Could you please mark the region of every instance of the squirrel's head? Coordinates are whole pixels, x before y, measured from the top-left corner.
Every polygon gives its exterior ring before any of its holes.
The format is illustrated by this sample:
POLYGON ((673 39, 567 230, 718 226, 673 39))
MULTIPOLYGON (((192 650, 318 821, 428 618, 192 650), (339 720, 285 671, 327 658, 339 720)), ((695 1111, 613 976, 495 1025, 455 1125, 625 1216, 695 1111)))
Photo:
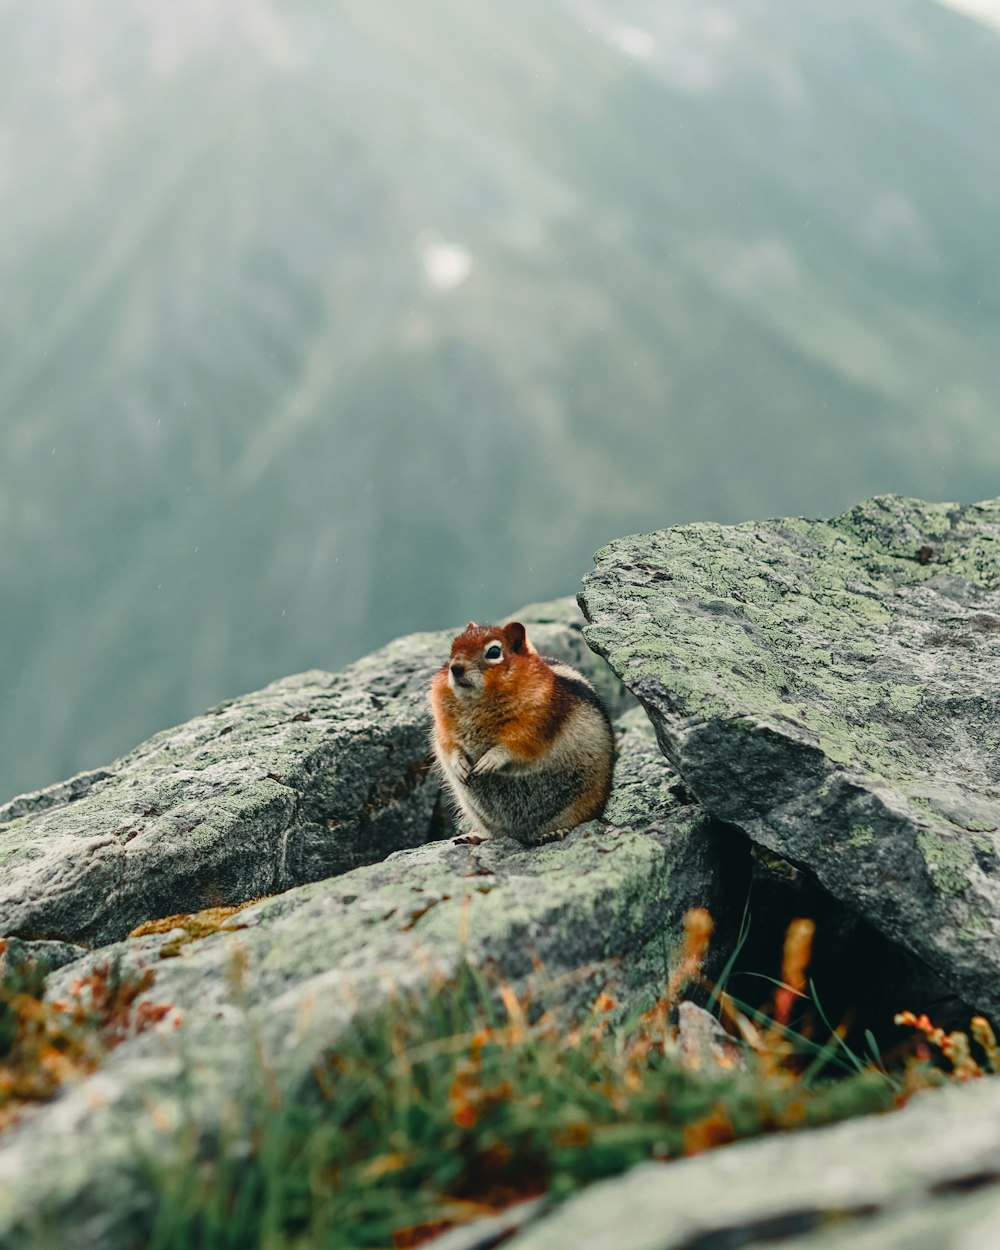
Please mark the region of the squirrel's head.
POLYGON ((464 631, 455 638, 452 644, 447 677, 449 688, 460 698, 475 696, 510 672, 511 667, 518 659, 534 653, 534 649, 527 640, 525 628, 520 622, 512 622, 504 626, 479 626, 470 621, 464 631))

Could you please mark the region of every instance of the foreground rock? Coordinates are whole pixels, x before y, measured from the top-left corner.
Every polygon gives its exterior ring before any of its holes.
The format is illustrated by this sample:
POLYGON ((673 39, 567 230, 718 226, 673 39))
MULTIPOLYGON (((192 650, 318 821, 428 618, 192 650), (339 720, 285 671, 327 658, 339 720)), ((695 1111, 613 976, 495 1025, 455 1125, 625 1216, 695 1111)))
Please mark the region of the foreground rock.
POLYGON ((990 1080, 920 1096, 901 1112, 739 1144, 673 1163, 642 1165, 625 1176, 592 1186, 504 1245, 506 1250, 685 1250, 695 1247, 782 1247, 807 1250, 914 1250, 968 1250, 1000 1244, 1000 1081, 990 1080))
MULTIPOLYGON (((124 937, 134 926, 150 918, 253 899, 382 859, 393 850, 420 844, 450 832, 428 760, 427 684, 448 651, 451 635, 443 632, 401 638, 337 674, 314 672, 287 678, 155 736, 112 765, 0 807, 0 935, 101 944, 124 937)), ((529 608, 524 617, 539 648, 592 672, 615 703, 614 679, 582 641, 580 613, 571 599, 529 608)))
POLYGON ((1000 503, 965 507, 886 498, 873 500, 827 523, 790 519, 731 527, 699 524, 621 540, 601 550, 580 599, 591 622, 586 638, 640 699, 656 725, 659 742, 691 790, 712 814, 743 829, 760 844, 812 872, 829 892, 927 963, 967 1001, 988 1012, 1000 1012, 1000 503))
POLYGON ((417 991, 453 974, 465 959, 523 988, 532 977, 563 984, 559 997, 568 1005, 590 1001, 607 985, 626 1001, 649 999, 663 987, 664 949, 674 942, 687 907, 712 904, 715 887, 711 831, 702 810, 678 793, 676 776, 659 754, 642 713, 625 718, 614 809, 635 827, 586 825, 562 840, 531 851, 507 840, 468 845, 445 841, 393 854, 384 862, 296 888, 237 912, 213 935, 181 945, 178 931, 131 939, 86 956, 54 975, 51 992, 57 996, 93 965, 120 956, 125 969, 152 967, 157 976, 149 997, 183 1012, 183 1026, 137 1037, 112 1053, 99 1074, 80 1083, 0 1138, 0 1247, 7 1250, 71 1244, 78 1250, 129 1246, 141 1234, 148 1195, 142 1168, 167 1165, 181 1125, 209 1134, 260 1075, 261 1059, 276 1074, 304 1069, 358 1018, 404 987, 417 991))

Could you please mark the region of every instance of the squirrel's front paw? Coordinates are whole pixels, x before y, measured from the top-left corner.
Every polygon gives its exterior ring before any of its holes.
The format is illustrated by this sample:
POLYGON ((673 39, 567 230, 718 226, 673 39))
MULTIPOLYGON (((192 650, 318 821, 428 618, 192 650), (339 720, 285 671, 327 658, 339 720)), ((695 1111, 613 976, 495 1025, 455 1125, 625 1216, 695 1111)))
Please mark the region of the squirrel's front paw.
POLYGON ((461 784, 466 784, 473 769, 473 764, 470 758, 460 749, 455 749, 452 753, 449 762, 452 769, 457 779, 461 784))
POLYGON ((470 776, 474 777, 494 772, 506 766, 512 761, 513 757, 507 748, 499 745, 490 748, 477 761, 471 771, 470 776))

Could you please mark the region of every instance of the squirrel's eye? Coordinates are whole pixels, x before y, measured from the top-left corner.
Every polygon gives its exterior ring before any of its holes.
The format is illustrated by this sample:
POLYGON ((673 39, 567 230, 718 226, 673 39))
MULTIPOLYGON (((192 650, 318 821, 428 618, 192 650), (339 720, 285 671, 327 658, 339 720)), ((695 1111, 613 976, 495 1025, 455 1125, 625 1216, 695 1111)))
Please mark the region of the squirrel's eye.
POLYGON ((487 647, 484 654, 486 660, 495 661, 502 658, 502 647, 497 642, 487 647))

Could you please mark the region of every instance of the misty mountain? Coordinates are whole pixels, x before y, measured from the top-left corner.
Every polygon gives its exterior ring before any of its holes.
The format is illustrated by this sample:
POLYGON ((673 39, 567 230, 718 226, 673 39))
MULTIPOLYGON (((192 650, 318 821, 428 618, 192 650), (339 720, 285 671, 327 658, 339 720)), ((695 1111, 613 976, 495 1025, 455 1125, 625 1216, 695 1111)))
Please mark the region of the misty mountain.
POLYGON ((485 618, 574 589, 594 550, 615 535, 690 519, 830 512, 884 490, 969 501, 1000 490, 1000 250, 1000 36, 928 0, 719 0, 505 0, 501 3, 270 0, 51 0, 44 7, 0 0, 0 695, 0 797, 105 761, 154 730, 295 669, 338 666, 401 632, 485 618))

